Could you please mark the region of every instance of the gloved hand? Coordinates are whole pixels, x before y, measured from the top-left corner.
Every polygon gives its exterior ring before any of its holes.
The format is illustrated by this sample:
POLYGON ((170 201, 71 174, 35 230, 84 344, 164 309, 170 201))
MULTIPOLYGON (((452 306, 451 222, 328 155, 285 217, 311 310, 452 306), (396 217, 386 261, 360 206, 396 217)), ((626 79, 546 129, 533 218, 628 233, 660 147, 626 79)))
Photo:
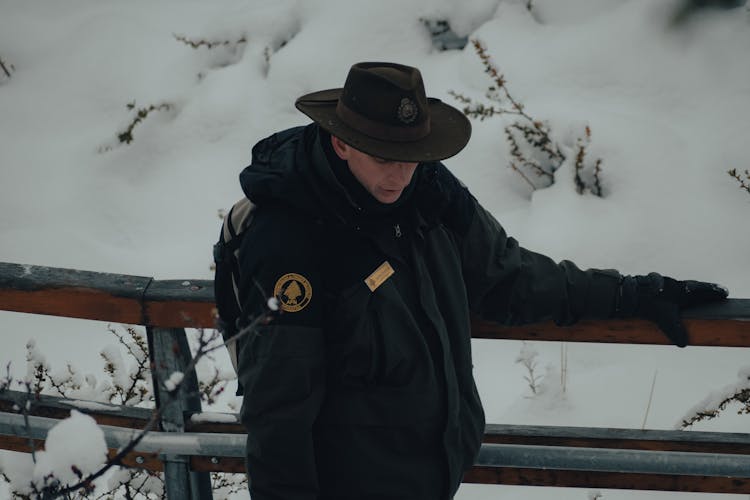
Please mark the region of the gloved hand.
POLYGON ((717 284, 690 280, 680 281, 654 273, 643 276, 626 276, 621 283, 619 299, 616 314, 621 317, 634 316, 643 318, 655 322, 672 343, 680 347, 688 345, 688 334, 682 322, 680 313, 682 309, 691 307, 709 302, 726 299, 728 295, 728 290, 717 284))

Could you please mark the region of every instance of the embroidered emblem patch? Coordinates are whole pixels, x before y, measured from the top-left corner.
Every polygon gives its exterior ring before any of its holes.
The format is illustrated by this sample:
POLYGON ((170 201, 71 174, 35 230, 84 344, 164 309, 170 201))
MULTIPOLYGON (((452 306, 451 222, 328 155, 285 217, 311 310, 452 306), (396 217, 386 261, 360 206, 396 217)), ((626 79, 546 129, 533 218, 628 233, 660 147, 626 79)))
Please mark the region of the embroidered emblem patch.
POLYGON ((312 287, 309 281, 301 275, 296 273, 288 273, 278 279, 274 288, 274 296, 279 300, 282 310, 286 312, 297 312, 302 310, 310 303, 312 295, 312 287))
POLYGON ((406 97, 401 100, 397 113, 397 118, 403 123, 408 124, 413 122, 417 117, 419 112, 416 103, 412 100, 406 97))
POLYGON ((383 283, 391 276, 396 272, 394 270, 388 261, 386 261, 378 267, 374 272, 365 279, 365 283, 372 292, 373 292, 383 283))

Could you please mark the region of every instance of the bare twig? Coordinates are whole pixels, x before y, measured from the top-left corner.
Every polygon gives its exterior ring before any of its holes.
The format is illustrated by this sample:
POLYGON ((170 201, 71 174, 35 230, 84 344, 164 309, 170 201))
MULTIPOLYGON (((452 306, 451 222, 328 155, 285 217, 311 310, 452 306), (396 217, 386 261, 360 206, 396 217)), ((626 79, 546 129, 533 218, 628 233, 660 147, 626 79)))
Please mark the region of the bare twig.
POLYGON ((579 138, 578 145, 574 167, 575 171, 574 181, 575 183, 576 189, 579 194, 583 194, 586 186, 582 179, 581 174, 583 170, 584 165, 585 151, 585 146, 579 138))
POLYGON ((202 400, 210 405, 215 403, 217 397, 224 392, 227 384, 227 380, 221 377, 221 375, 218 369, 214 367, 214 372, 212 377, 208 382, 199 381, 199 393, 202 400))
POLYGON ((144 387, 148 379, 147 374, 150 369, 149 364, 147 341, 132 327, 125 327, 133 343, 126 342, 125 337, 119 333, 109 325, 108 330, 117 338, 119 343, 124 346, 126 350, 136 361, 136 371, 127 375, 132 383, 126 388, 120 387, 116 387, 117 392, 110 396, 110 402, 114 402, 115 395, 120 395, 120 404, 129 404, 135 397, 139 403, 148 397, 149 391, 148 387, 144 387), (137 350, 133 350, 134 345, 137 350))
POLYGON ((736 169, 728 170, 728 174, 739 182, 741 188, 750 193, 750 170, 744 170, 744 178, 738 173, 736 169))
POLYGON ((516 164, 515 162, 511 161, 509 164, 510 168, 516 172, 529 184, 533 191, 536 189, 536 186, 524 173, 516 164))
POLYGON ((566 158, 559 149, 553 150, 550 146, 549 131, 543 124, 533 127, 515 122, 505 128, 506 137, 511 145, 511 154, 519 160, 523 165, 528 167, 539 177, 546 177, 550 183, 554 183, 554 173, 566 158), (513 133, 513 129, 521 133, 526 143, 543 153, 552 161, 551 165, 542 166, 539 162, 529 158, 524 154, 513 133))
POLYGON ((9 65, 11 69, 8 69, 8 65, 7 67, 5 63, 0 57, 0 69, 2 69, 5 75, 9 78, 11 77, 11 73, 14 68, 13 65, 9 65))
POLYGON ((561 377, 561 388, 563 393, 565 393, 567 388, 568 362, 568 346, 567 342, 562 342, 560 348, 561 346, 561 358, 560 363, 561 367, 560 371, 561 377))
POLYGON ((593 173, 594 182, 592 190, 592 193, 599 197, 603 197, 603 192, 601 182, 601 165, 603 161, 601 158, 598 158, 595 163, 593 173))
POLYGON ((539 388, 539 384, 542 377, 538 376, 535 371, 537 364, 536 359, 538 352, 526 342, 523 342, 521 350, 515 362, 522 364, 527 371, 527 373, 524 377, 533 395, 537 395, 539 388))
POLYGON ((522 116, 532 123, 536 125, 537 122, 527 114, 525 113, 523 105, 512 97, 507 88, 505 77, 499 71, 492 61, 491 57, 482 41, 476 38, 471 40, 477 54, 485 67, 485 71, 495 83, 496 87, 490 87, 488 91, 493 92, 498 90, 502 91, 505 97, 511 104, 511 113, 518 114, 522 116))
POLYGON ((11 367, 11 362, 6 363, 6 376, 0 380, 0 393, 7 391, 10 386, 12 382, 11 367))
POLYGON ((654 392, 658 371, 659 370, 655 370, 654 373, 648 402, 644 416, 641 429, 645 429, 653 398, 654 392))
POLYGON ((228 496, 233 494, 242 492, 247 490, 247 476, 243 474, 236 474, 214 473, 211 475, 212 483, 212 490, 216 491, 221 490, 222 496, 228 496))
POLYGON ((589 175, 592 180, 588 181, 583 178, 584 170, 587 170, 585 160, 587 149, 590 142, 591 134, 591 130, 589 126, 585 126, 585 136, 577 139, 577 151, 574 165, 575 175, 574 180, 577 192, 582 195, 587 189, 593 194, 602 197, 601 178, 600 180, 602 158, 597 159, 593 167, 589 175))
MULTIPOLYGON (((21 413, 23 416, 23 424, 26 429, 31 429, 31 425, 29 422, 29 414, 31 411, 31 385, 28 381, 23 384, 26 385, 26 399, 21 407, 21 413)), ((27 436, 29 445, 29 449, 31 450, 31 461, 36 463, 36 446, 30 432, 29 432, 27 436)))

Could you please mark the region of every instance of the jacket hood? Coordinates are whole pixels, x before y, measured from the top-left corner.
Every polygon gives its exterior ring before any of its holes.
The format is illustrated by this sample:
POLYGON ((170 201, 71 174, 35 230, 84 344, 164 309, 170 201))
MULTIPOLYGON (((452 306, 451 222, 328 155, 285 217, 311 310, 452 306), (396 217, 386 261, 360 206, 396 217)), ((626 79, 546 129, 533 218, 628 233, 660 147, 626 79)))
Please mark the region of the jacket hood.
POLYGON ((340 221, 348 218, 347 213, 355 211, 355 205, 333 173, 318 139, 320 131, 317 124, 293 128, 276 133, 258 142, 252 149, 252 162, 240 173, 240 183, 244 193, 257 206, 272 205, 285 205, 301 211, 307 216, 318 217, 334 217, 340 221))
POLYGON ((298 165, 296 159, 301 140, 304 134, 304 127, 297 127, 276 133, 260 141, 253 147, 251 164, 242 171, 239 178, 241 187, 247 198, 257 205, 262 205, 278 202, 282 200, 295 204, 300 203, 304 204, 309 201, 305 195, 304 182, 300 171, 304 165, 298 165))
MULTIPOLYGON (((259 207, 266 205, 278 205, 287 206, 307 217, 331 220, 348 226, 357 225, 365 214, 335 175, 320 141, 320 127, 314 123, 307 126, 296 127, 276 133, 258 142, 252 149, 252 162, 240 173, 240 183, 246 197, 259 207)), ((413 204, 421 214, 422 224, 432 225, 443 216, 459 183, 441 162, 421 163, 415 175, 414 189, 411 195, 413 204)))

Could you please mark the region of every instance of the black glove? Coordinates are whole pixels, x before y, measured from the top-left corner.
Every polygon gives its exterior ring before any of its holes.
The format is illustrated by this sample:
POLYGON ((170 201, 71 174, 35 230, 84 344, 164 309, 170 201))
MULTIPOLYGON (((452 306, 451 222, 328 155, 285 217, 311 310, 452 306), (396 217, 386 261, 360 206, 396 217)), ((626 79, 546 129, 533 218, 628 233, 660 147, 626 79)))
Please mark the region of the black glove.
POLYGON ((680 310, 709 302, 726 299, 728 295, 727 289, 717 284, 690 280, 679 281, 653 273, 643 276, 625 276, 621 283, 616 315, 621 317, 636 316, 655 322, 672 343, 680 347, 688 345, 688 334, 681 320, 680 310))

